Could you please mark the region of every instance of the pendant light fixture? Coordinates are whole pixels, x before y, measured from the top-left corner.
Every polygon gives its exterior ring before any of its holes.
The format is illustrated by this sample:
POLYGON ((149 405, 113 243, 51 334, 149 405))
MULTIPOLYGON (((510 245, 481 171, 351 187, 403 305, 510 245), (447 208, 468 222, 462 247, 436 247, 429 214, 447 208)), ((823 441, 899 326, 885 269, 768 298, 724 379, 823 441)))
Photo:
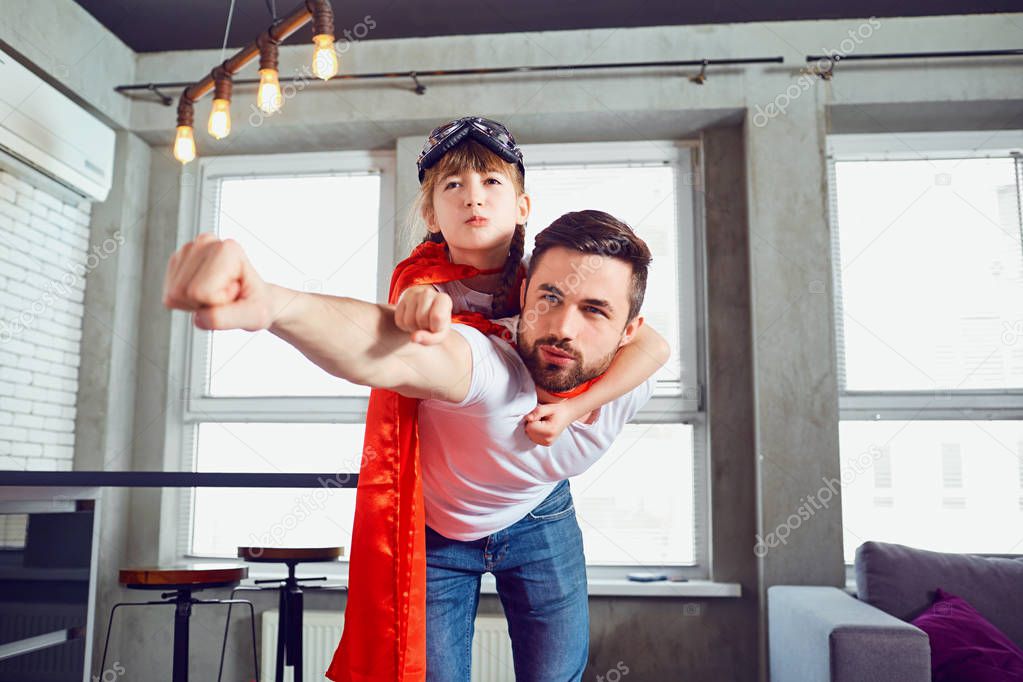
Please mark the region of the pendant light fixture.
POLYGON ((278 74, 278 43, 268 32, 261 35, 257 42, 259 46, 260 56, 259 74, 260 80, 257 92, 257 106, 266 114, 273 114, 280 110, 282 103, 282 97, 278 74))
POLYGON ((193 132, 194 116, 193 102, 188 95, 187 87, 179 101, 177 113, 177 126, 175 139, 173 147, 173 155, 181 164, 186 164, 195 158, 196 150, 193 132))
POLYGON ((334 48, 334 27, 332 7, 327 3, 319 12, 313 14, 313 42, 315 46, 312 62, 312 71, 318 77, 326 81, 333 77, 337 74, 339 66, 338 55, 334 48))
POLYGON ((230 105, 232 90, 232 77, 222 65, 215 68, 211 74, 214 80, 214 99, 208 125, 208 133, 218 140, 227 137, 231 131, 230 105))
POLYGON ((259 57, 259 83, 256 95, 257 107, 267 115, 280 111, 283 101, 279 80, 279 61, 278 46, 288 37, 312 21, 314 50, 311 69, 318 78, 328 80, 337 74, 339 64, 334 45, 334 15, 329 0, 304 0, 302 4, 285 17, 274 20, 271 26, 258 37, 214 69, 203 79, 186 87, 179 98, 176 131, 173 146, 173 156, 184 165, 196 157, 196 146, 194 136, 194 104, 208 92, 214 89, 214 100, 207 128, 210 135, 217 139, 222 139, 231 133, 230 106, 234 75, 255 58, 259 57))

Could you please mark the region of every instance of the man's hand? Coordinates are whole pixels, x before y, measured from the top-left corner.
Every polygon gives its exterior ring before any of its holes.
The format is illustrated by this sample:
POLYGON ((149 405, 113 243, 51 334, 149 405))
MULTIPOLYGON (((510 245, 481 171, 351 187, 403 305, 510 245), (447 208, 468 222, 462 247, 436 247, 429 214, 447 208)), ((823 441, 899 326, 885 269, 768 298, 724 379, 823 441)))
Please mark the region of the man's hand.
POLYGON ((194 325, 205 330, 236 329, 255 331, 269 328, 274 318, 271 286, 261 279, 248 260, 239 244, 233 240, 221 240, 211 233, 201 233, 195 240, 186 244, 171 256, 165 276, 162 303, 169 308, 194 312, 194 325))
POLYGON ((423 345, 434 345, 442 342, 450 329, 452 309, 452 300, 447 294, 440 292, 428 285, 421 285, 408 288, 400 296, 394 312, 396 327, 410 333, 413 342, 423 345))
POLYGON ((530 440, 539 445, 551 446, 569 424, 589 413, 584 411, 581 415, 571 399, 556 403, 540 404, 525 417, 525 431, 530 440))

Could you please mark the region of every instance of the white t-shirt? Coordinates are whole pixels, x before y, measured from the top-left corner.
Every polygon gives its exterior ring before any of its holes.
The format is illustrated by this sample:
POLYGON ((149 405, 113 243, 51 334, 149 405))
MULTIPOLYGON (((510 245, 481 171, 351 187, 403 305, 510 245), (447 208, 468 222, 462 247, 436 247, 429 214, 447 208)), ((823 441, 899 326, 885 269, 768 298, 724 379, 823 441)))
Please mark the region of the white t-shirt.
MULTIPOLYGON (((525 433, 523 419, 537 404, 536 386, 516 350, 503 340, 486 335, 469 326, 457 324, 451 327, 468 341, 472 351, 472 381, 466 398, 457 404, 433 399, 419 402, 419 427, 426 523, 443 536, 462 542, 482 538, 516 523, 543 500, 561 480, 580 474, 594 464, 609 448, 626 423, 631 420, 652 395, 655 379, 651 378, 630 393, 600 408, 592 423, 572 422, 551 447, 534 444, 525 433)), ((513 324, 516 318, 505 318, 513 324)))

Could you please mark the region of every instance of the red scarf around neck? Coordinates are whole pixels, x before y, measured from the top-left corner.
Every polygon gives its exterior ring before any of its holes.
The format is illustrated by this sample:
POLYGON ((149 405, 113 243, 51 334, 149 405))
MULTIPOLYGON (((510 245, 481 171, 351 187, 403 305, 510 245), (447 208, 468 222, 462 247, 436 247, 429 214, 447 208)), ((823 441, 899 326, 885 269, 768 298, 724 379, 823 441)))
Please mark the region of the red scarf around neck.
MULTIPOLYGON (((425 526, 418 437, 418 401, 384 389, 373 389, 370 395, 351 544, 344 632, 325 677, 336 682, 424 682, 426 669, 425 622, 426 597, 425 526)), ((470 278, 485 272, 471 266, 450 263, 444 244, 424 242, 393 270, 388 303, 395 304, 403 291, 410 287, 470 278)), ((513 343, 512 332, 478 313, 457 313, 451 319, 513 343)), ((525 274, 521 266, 508 300, 517 307, 520 284, 525 274)), ((586 390, 595 380, 556 397, 570 397, 586 390)))

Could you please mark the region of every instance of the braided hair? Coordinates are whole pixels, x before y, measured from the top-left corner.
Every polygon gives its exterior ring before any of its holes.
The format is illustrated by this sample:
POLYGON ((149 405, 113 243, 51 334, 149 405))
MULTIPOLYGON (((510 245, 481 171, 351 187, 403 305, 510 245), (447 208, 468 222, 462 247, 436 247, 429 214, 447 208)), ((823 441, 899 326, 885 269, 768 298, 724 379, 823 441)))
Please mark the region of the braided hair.
POLYGON ((510 299, 513 294, 517 294, 516 287, 519 281, 517 277, 524 251, 525 237, 525 224, 517 224, 509 249, 508 255, 504 264, 497 290, 493 294, 493 298, 491 306, 491 318, 504 317, 518 313, 518 298, 510 299))

